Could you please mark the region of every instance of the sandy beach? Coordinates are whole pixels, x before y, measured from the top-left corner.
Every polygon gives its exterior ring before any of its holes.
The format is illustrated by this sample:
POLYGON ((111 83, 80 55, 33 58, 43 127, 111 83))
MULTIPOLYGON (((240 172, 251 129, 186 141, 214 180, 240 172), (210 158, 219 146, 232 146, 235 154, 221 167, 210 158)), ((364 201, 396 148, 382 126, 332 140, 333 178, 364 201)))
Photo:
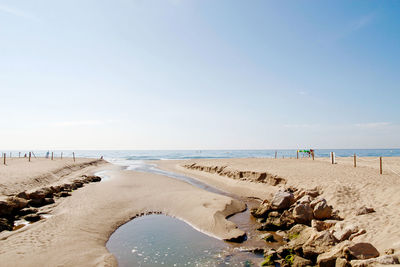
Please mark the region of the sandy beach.
MULTIPOLYGON (((9 196, 43 187, 65 183, 83 175, 91 175, 101 170, 105 170, 106 178, 99 183, 89 183, 71 192, 71 196, 64 198, 55 198, 55 203, 39 208, 47 216, 39 221, 15 231, 0 231, 0 266, 49 266, 117 266, 116 260, 106 249, 105 244, 112 233, 121 225, 138 216, 153 213, 160 213, 182 219, 197 229, 219 239, 231 239, 245 234, 225 217, 245 209, 245 205, 237 200, 197 188, 190 184, 160 175, 124 170, 103 160, 79 159, 74 163, 70 160, 51 161, 47 159, 39 159, 30 163, 18 159, 10 161, 8 166, 0 166, 0 179, 1 199, 5 200, 9 196)), ((400 232, 398 226, 400 222, 400 177, 388 171, 379 176, 379 166, 367 160, 354 169, 351 159, 343 159, 333 166, 328 159, 318 159, 314 161, 307 159, 210 159, 153 161, 159 168, 192 177, 221 190, 243 197, 248 197, 262 200, 271 198, 274 193, 285 188, 293 187, 307 189, 318 188, 333 207, 338 210, 345 222, 357 224, 367 232, 354 240, 372 243, 381 253, 390 248, 398 252, 400 248, 400 232), (209 167, 222 167, 229 173, 241 172, 251 176, 238 179, 214 173, 187 168, 193 165, 209 167), (266 173, 266 177, 274 177, 281 182, 274 185, 253 180, 257 173, 266 173), (364 205, 374 208, 376 212, 360 216, 355 216, 355 210, 364 205)), ((400 166, 400 158, 390 158, 390 164, 396 168, 400 166)))
MULTIPOLYGON (((130 220, 134 217, 150 213, 161 213, 182 219, 190 224, 195 228, 219 239, 229 239, 244 235, 243 231, 237 229, 235 225, 224 218, 244 209, 246 205, 228 197, 219 195, 202 190, 186 183, 163 176, 127 171, 119 171, 118 167, 105 164, 96 168, 83 169, 70 173, 68 177, 77 176, 84 173, 92 174, 96 171, 106 168, 115 170, 107 172, 108 179, 99 183, 87 185, 73 192, 70 197, 56 200, 56 203, 46 210, 50 217, 12 232, 4 231, 0 233, 0 266, 8 266, 12 262, 14 266, 117 266, 115 259, 106 249, 105 245, 110 235, 122 224, 130 220)), ((3 186, 8 188, 7 183, 3 178, 3 186)), ((64 178, 54 179, 64 182, 64 178)), ((49 172, 48 166, 43 170, 49 172)), ((35 170, 40 173, 38 166, 35 170)), ((32 176, 31 180, 38 180, 32 176)), ((64 164, 59 163, 57 168, 64 164)))

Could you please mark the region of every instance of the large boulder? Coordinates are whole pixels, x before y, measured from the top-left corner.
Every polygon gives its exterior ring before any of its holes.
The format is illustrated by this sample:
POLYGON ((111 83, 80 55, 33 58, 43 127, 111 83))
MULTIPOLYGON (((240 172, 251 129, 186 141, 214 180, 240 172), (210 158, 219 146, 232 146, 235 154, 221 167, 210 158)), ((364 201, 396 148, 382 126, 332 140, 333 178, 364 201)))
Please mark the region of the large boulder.
POLYGON ((372 244, 360 242, 349 246, 344 249, 343 251, 346 258, 346 259, 351 260, 355 259, 358 260, 363 260, 377 257, 380 255, 378 251, 372 244))
POLYGON ((325 199, 315 204, 313 211, 313 214, 315 218, 321 220, 325 219, 329 219, 331 217, 333 209, 331 206, 328 206, 326 201, 325 199))
POLYGON ((293 216, 294 218, 297 223, 306 224, 310 224, 310 223, 313 218, 313 211, 309 204, 299 204, 295 206, 293 210, 293 216))
POLYGON ((292 193, 284 191, 279 191, 277 192, 276 192, 271 202, 271 206, 273 209, 280 210, 287 209, 291 206, 290 205, 294 203, 294 197, 292 193))

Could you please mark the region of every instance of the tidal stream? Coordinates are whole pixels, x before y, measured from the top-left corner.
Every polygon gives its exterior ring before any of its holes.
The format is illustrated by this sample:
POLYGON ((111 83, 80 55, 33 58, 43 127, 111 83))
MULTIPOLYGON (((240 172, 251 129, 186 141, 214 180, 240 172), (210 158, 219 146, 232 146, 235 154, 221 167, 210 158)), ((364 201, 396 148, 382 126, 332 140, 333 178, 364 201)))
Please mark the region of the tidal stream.
MULTIPOLYGON (((163 215, 149 215, 134 219, 117 229, 112 235, 107 243, 107 248, 117 259, 120 266, 237 266, 255 266, 263 259, 262 253, 249 252, 258 247, 266 247, 266 242, 257 237, 256 230, 259 224, 250 214, 251 207, 260 205, 258 200, 239 197, 230 193, 222 191, 193 178, 183 175, 159 169, 153 164, 149 164, 142 161, 125 162, 120 165, 126 165, 128 170, 158 174, 180 180, 207 191, 237 199, 246 203, 247 207, 245 211, 229 217, 228 219, 236 224, 238 228, 246 232, 247 238, 244 242, 240 243, 227 242, 216 239, 196 230, 183 221, 163 215)), ((277 240, 282 240, 279 236, 274 235, 277 240)), ((273 244, 278 247, 280 242, 273 244)))

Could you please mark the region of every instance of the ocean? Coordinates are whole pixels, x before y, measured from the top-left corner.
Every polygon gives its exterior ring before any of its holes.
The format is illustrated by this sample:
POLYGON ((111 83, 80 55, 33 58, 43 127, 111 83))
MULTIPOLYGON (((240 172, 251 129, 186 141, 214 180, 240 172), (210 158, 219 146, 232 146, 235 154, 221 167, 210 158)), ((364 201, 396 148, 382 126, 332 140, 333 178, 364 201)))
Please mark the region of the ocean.
MULTIPOLYGON (((98 158, 102 156, 106 159, 135 160, 161 160, 184 159, 218 158, 273 158, 276 151, 278 158, 296 157, 296 149, 291 150, 78 150, 74 151, 76 157, 81 157, 98 158)), ((400 156, 400 148, 395 148, 391 149, 315 149, 315 157, 329 157, 331 152, 335 152, 336 156, 342 157, 351 156, 355 153, 360 157, 389 157, 400 156)), ((60 157, 62 151, 64 158, 65 157, 71 157, 73 151, 63 151, 58 150, 52 151, 49 153, 54 152, 54 157, 60 157)), ((45 156, 47 151, 33 151, 37 157, 41 157, 45 156)), ((13 157, 18 157, 19 151, 1 151, 8 154, 11 152, 13 157)), ((28 152, 25 151, 21 151, 21 156, 28 152)))

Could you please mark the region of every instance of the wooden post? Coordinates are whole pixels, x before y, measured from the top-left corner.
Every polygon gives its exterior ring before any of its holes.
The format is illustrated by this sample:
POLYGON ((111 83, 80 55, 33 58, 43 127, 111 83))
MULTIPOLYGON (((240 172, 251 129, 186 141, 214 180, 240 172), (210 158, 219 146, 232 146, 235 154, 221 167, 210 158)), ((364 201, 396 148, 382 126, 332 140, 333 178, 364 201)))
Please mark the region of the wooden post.
POLYGON ((331 154, 331 163, 334 164, 334 156, 332 151, 331 154))
POLYGON ((297 159, 299 159, 299 151, 297 149, 297 159))
POLYGON ((63 152, 61 152, 61 160, 63 157, 63 152))
POLYGON ((75 163, 75 153, 73 151, 73 159, 75 163))
POLYGON ((312 151, 312 158, 314 161, 315 154, 314 156, 314 151, 312 151))
POLYGON ((31 160, 31 152, 29 152, 29 163, 31 160))
POLYGON ((356 168, 356 153, 354 153, 354 168, 356 168))
POLYGON ((6 153, 3 153, 3 157, 4 165, 6 165, 6 153))
POLYGON ((277 151, 275 151, 275 159, 277 159, 277 151))
POLYGON ((54 159, 53 153, 54 155, 53 151, 51 155, 51 160, 55 160, 54 159))
POLYGON ((382 157, 380 157, 380 174, 382 175, 383 174, 382 161, 382 157))

